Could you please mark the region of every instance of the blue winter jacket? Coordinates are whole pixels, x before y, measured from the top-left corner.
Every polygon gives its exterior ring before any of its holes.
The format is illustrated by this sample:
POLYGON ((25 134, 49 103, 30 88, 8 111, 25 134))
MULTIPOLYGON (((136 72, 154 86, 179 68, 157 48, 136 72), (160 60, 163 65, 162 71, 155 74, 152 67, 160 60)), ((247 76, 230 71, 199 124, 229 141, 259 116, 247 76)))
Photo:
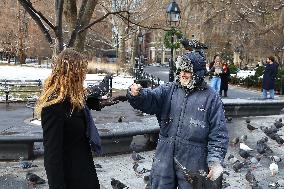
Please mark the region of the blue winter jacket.
POLYGON ((169 179, 176 179, 176 169, 174 164, 173 157, 176 157, 182 165, 194 172, 200 170, 208 171, 208 164, 218 161, 222 163, 227 151, 228 143, 228 134, 226 126, 223 105, 218 94, 215 92, 203 82, 197 89, 188 92, 176 82, 161 85, 154 89, 142 89, 139 95, 135 97, 128 93, 129 102, 133 107, 146 113, 156 115, 160 126, 160 133, 151 175, 155 179, 159 182, 154 188, 172 188, 160 183, 170 183, 169 179))

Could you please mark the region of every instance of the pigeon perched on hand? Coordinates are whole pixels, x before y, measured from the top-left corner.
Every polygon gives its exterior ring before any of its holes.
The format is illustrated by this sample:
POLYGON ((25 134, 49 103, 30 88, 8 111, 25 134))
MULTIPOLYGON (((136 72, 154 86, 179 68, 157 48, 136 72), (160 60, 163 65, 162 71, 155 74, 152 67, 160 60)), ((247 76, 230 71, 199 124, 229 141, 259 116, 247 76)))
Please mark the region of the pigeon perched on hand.
POLYGON ((39 184, 45 184, 46 182, 45 180, 41 178, 37 175, 33 173, 28 172, 26 175, 26 179, 28 183, 29 184, 34 185, 32 186, 39 184))
POLYGON ((135 161, 133 162, 137 162, 141 160, 146 159, 134 151, 133 152, 131 155, 131 158, 135 161))
POLYGON ((37 165, 33 165, 33 163, 29 161, 25 161, 24 158, 25 157, 20 157, 19 160, 19 166, 23 169, 28 169, 32 167, 39 167, 37 165))
POLYGON ((122 189, 126 188, 127 189, 128 187, 120 181, 113 178, 111 178, 111 185, 113 189, 122 189))

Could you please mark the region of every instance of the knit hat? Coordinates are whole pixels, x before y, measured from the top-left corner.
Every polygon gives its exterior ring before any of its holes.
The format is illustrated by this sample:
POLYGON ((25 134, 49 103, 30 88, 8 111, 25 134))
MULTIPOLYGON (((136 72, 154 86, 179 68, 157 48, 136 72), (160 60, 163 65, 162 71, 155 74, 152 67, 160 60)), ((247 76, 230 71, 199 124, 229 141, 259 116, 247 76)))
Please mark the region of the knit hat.
POLYGON ((193 72, 193 65, 190 59, 189 59, 185 56, 181 56, 177 57, 176 65, 177 71, 184 71, 193 72))
POLYGON ((198 41, 194 39, 191 40, 184 38, 182 40, 181 38, 181 43, 184 47, 184 48, 188 49, 186 48, 199 49, 208 49, 207 45, 205 45, 205 44, 198 41))

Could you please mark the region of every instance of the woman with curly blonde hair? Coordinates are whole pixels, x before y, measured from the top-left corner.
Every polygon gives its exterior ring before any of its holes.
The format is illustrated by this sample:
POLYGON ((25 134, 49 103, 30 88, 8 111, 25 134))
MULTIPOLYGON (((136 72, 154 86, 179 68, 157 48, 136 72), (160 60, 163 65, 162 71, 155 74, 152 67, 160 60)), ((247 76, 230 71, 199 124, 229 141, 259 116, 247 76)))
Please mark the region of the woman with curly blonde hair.
POLYGON ((52 72, 45 82, 43 91, 36 105, 36 113, 41 116, 41 120, 43 131, 44 157, 44 164, 50 189, 99 189, 100 186, 93 160, 91 150, 93 149, 100 154, 100 139, 89 110, 88 107, 93 105, 86 104, 86 89, 84 89, 83 84, 87 71, 87 61, 84 56, 72 49, 64 49, 53 62, 52 72))

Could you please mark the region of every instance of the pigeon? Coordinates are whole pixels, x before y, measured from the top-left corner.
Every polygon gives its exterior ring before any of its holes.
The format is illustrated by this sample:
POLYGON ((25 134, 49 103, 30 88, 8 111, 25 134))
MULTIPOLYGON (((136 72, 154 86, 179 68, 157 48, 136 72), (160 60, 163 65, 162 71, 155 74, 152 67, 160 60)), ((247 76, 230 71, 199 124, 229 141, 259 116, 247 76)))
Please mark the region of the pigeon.
POLYGON ((276 135, 275 141, 280 145, 282 145, 284 143, 284 139, 282 138, 278 135, 276 135))
POLYGON ((283 127, 282 119, 280 117, 281 121, 282 122, 275 120, 274 125, 275 127, 279 129, 283 127))
POLYGON ((233 138, 230 142, 234 147, 239 141, 239 137, 235 137, 237 138, 233 138))
POLYGON ((273 182, 275 183, 269 183, 268 186, 269 188, 276 189, 280 187, 280 183, 279 185, 278 182, 273 182))
POLYGON ((256 182, 251 185, 251 189, 264 189, 257 183, 259 182, 256 182))
POLYGON ((23 169, 28 169, 32 167, 39 167, 37 165, 33 165, 33 163, 29 161, 24 161, 24 157, 20 157, 19 160, 19 166, 23 169))
POLYGON ((282 123, 282 118, 281 119, 280 117, 278 121, 282 123))
POLYGON ((250 163, 251 163, 253 168, 257 168, 256 167, 261 159, 261 156, 254 156, 256 157, 251 157, 250 159, 250 163))
POLYGON ((138 163, 139 162, 134 162, 133 169, 136 173, 141 174, 143 174, 152 171, 150 170, 149 170, 143 167, 143 168, 140 167, 138 163))
POLYGON ((250 122, 251 122, 249 118, 245 118, 247 119, 245 120, 248 125, 250 122))
POLYGON ((128 187, 120 181, 113 178, 111 178, 111 185, 113 189, 122 189, 126 188, 127 189, 128 187))
POLYGON ((27 174, 26 172, 26 179, 28 183, 34 186, 34 185, 41 184, 45 184, 46 182, 45 180, 41 178, 37 175, 33 173, 28 172, 27 174))
POLYGON ((273 156, 268 157, 272 160, 271 161, 278 163, 282 161, 283 160, 279 157, 275 155, 273 156))
POLYGON ((232 166, 234 167, 232 167, 235 172, 239 172, 240 169, 244 167, 245 163, 243 162, 238 161, 232 166))
POLYGON ((247 129, 251 131, 256 130, 254 129, 259 129, 255 127, 248 123, 247 125, 247 129))
POLYGON ((122 121, 122 117, 124 116, 120 116, 118 119, 118 122, 121 123, 122 121))
POLYGON ((259 140, 258 139, 257 143, 264 143, 268 142, 268 138, 265 136, 263 137, 259 140))
POLYGON ((244 143, 247 141, 247 135, 243 135, 240 137, 240 141, 244 143))
POLYGON ((98 164, 95 164, 95 168, 102 168, 102 165, 98 164))
POLYGON ((133 162, 137 162, 141 160, 145 159, 145 158, 138 154, 134 151, 133 152, 131 155, 131 158, 135 161, 133 162))
POLYGON ((145 175, 143 178, 143 180, 145 184, 145 189, 151 189, 150 178, 150 176, 149 175, 145 175))
POLYGON ((252 157, 251 153, 250 155, 248 151, 241 149, 239 149, 239 154, 242 158, 247 159, 248 157, 252 157))
POLYGON ((232 121, 232 117, 227 117, 227 122, 231 123, 230 122, 232 121))
POLYGON ((272 162, 269 167, 269 168, 273 177, 274 176, 278 173, 278 165, 274 162, 272 162))
POLYGON ((245 179, 251 184, 258 182, 257 181, 255 177, 252 173, 251 170, 248 170, 245 176, 245 179))
POLYGON ((227 159, 228 159, 228 161, 232 164, 237 163, 235 162, 240 161, 238 159, 231 154, 230 154, 227 159))
POLYGON ((247 151, 251 151, 254 150, 245 144, 241 142, 240 145, 240 149, 247 151))

